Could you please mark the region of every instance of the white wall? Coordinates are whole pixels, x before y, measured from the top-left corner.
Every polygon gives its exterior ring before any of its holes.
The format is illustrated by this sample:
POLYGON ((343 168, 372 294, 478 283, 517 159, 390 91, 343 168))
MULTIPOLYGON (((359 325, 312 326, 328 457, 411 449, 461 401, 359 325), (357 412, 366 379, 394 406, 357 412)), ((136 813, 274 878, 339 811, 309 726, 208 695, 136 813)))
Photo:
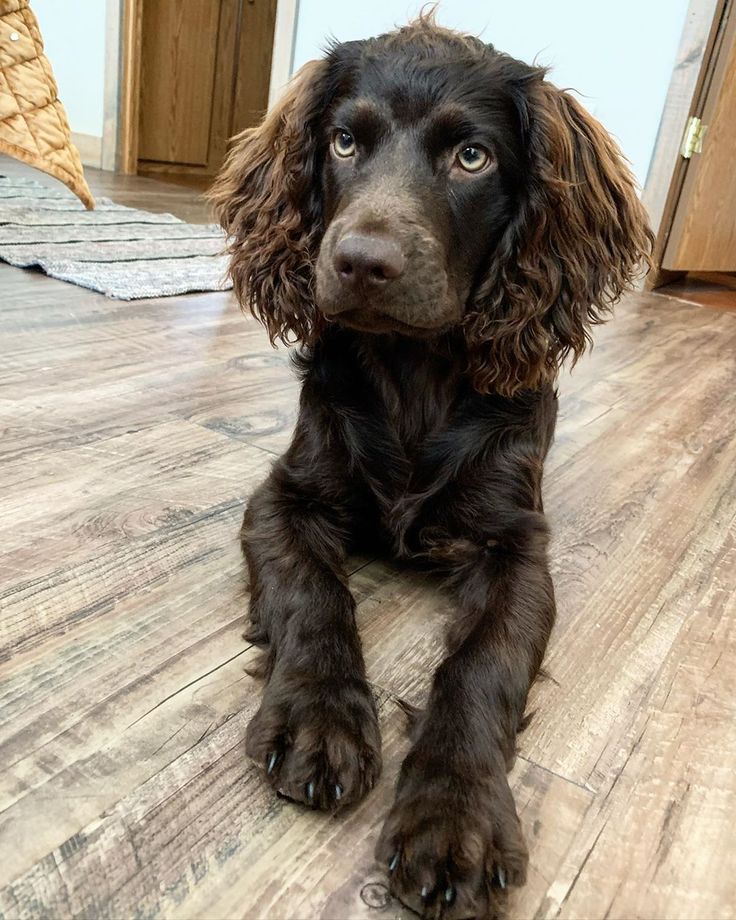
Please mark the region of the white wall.
MULTIPOLYGON (((560 86, 576 88, 585 104, 617 138, 642 185, 646 176, 689 0, 511 0, 441 0, 438 18, 441 24, 477 34, 495 46, 523 60, 552 66, 551 79, 560 86)), ((358 39, 386 31, 414 16, 422 4, 421 0, 300 0, 294 51, 294 68, 319 55, 329 35, 341 40, 358 39)))
POLYGON ((46 51, 58 85, 60 98, 66 110, 72 132, 102 137, 103 132, 104 77, 105 65, 105 32, 106 0, 32 0, 32 8, 38 20, 46 51))

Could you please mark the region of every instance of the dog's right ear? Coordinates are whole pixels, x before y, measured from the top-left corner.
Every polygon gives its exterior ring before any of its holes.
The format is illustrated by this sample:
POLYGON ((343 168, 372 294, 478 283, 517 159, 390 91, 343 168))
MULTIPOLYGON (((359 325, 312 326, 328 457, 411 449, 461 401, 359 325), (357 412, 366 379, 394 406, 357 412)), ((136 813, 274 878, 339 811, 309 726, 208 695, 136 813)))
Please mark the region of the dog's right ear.
POLYGON ((219 221, 229 236, 230 272, 238 299, 266 326, 271 340, 313 342, 319 333, 321 317, 315 306, 313 291, 313 267, 323 230, 321 194, 319 123, 327 103, 328 61, 307 62, 294 76, 280 100, 257 127, 246 130, 234 139, 233 147, 209 194, 219 221))

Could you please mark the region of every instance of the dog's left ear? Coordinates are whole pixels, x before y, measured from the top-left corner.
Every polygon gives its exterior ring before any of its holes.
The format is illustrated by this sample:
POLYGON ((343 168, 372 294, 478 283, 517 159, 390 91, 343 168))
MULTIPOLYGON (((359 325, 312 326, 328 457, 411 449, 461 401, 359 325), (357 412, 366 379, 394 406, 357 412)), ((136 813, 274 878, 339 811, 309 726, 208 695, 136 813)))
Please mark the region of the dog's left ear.
POLYGON ((644 209, 637 194, 635 181, 618 147, 603 127, 575 98, 542 79, 544 72, 538 71, 525 87, 521 127, 528 156, 528 172, 519 210, 499 244, 466 319, 466 335, 477 389, 494 389, 510 395, 526 387, 534 388, 554 379, 562 362, 570 354, 576 361, 590 341, 590 326, 604 321, 613 304, 630 288, 642 265, 648 263, 653 238, 644 209))
POLYGON ((246 130, 234 139, 233 148, 209 195, 218 218, 229 237, 230 271, 236 293, 242 306, 247 307, 266 326, 271 340, 311 342, 318 335, 321 318, 314 304, 313 285, 313 266, 323 229, 319 156, 320 145, 319 126, 326 104, 329 65, 325 59, 304 65, 292 79, 283 96, 257 127, 246 130))

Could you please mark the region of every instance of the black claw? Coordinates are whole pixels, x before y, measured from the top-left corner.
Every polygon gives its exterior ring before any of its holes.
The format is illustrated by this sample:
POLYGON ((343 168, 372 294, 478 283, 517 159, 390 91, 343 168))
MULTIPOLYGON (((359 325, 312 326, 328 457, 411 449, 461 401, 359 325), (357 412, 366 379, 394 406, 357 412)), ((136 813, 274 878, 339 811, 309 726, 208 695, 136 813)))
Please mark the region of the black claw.
POLYGON ((449 886, 445 891, 444 898, 446 903, 450 904, 454 901, 455 897, 455 890, 453 886, 449 886))
POLYGON ((343 790, 341 786, 342 785, 337 784, 335 787, 335 799, 339 801, 341 798, 343 794, 343 790))
POLYGON ((399 852, 397 851, 391 858, 388 864, 389 872, 393 873, 398 865, 399 861, 399 852))
POLYGON ((267 763, 267 775, 271 774, 278 760, 278 752, 273 751, 270 756, 267 763))
POLYGON ((315 783, 311 782, 306 785, 306 795, 308 804, 311 805, 313 804, 314 796, 314 784, 315 783))
POLYGON ((501 866, 497 866, 495 870, 494 876, 494 880, 498 885, 501 889, 505 889, 507 884, 506 879, 506 874, 505 870, 501 866))

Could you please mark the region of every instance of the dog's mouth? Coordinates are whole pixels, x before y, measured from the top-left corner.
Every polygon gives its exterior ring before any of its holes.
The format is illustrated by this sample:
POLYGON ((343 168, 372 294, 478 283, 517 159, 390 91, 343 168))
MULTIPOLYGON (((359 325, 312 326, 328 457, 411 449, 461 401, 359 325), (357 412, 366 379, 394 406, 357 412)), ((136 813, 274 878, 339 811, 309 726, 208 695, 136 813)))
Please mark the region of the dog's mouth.
POLYGON ((446 329, 448 324, 444 323, 440 326, 417 326, 404 322, 378 310, 365 308, 356 308, 340 312, 338 315, 329 316, 330 320, 359 331, 379 334, 396 333, 416 337, 430 337, 438 335, 446 329))

